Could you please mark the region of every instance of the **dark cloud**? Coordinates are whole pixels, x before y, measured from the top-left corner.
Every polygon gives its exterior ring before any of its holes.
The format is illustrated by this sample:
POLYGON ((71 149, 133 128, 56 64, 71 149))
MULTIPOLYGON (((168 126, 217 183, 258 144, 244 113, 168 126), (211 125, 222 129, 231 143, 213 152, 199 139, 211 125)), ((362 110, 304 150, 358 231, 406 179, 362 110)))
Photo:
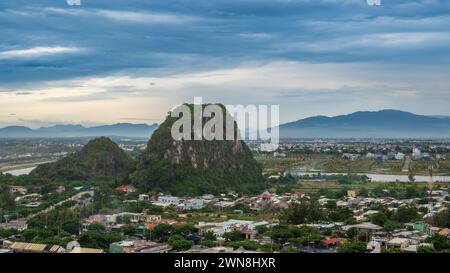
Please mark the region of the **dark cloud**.
MULTIPOLYGON (((209 101, 232 104, 243 103, 277 103, 283 106, 281 116, 289 119, 318 114, 341 114, 359 110, 378 110, 384 108, 396 108, 420 113, 447 114, 449 101, 447 75, 450 70, 450 0, 382 0, 382 7, 367 6, 366 0, 194 0, 81 0, 82 6, 68 6, 66 0, 0 1, 0 96, 37 107, 26 114, 34 119, 21 121, 39 124, 46 122, 41 105, 45 105, 51 117, 53 108, 73 107, 73 120, 78 120, 80 105, 86 106, 90 103, 109 109, 107 105, 118 107, 117 119, 137 121, 148 111, 132 112, 124 99, 133 99, 134 103, 153 98, 160 104, 182 103, 200 95, 209 101), (141 77, 144 83, 132 79, 141 77), (228 77, 220 73, 232 73, 228 77)), ((16 112, 14 104, 7 104, 9 112, 16 112)), ((149 109, 149 115, 157 116, 153 109, 149 109)), ((146 108, 147 104, 134 107, 146 108)))
POLYGON ((364 0, 199 0, 195 1, 177 0, 130 0, 125 3, 121 0, 84 0, 81 6, 68 6, 65 0, 48 0, 34 1, 16 0, 0 2, 0 53, 40 47, 78 49, 32 56, 0 58, 0 80, 4 85, 18 82, 50 80, 115 73, 132 69, 152 69, 157 73, 174 73, 188 71, 200 71, 220 67, 235 66, 241 63, 254 61, 289 60, 308 62, 354 62, 371 61, 393 63, 449 63, 450 48, 450 1, 428 0, 417 1, 385 0, 382 7, 369 7, 364 0))
POLYGON ((30 92, 16 92, 15 94, 19 96, 27 95, 31 95, 34 93, 30 92))

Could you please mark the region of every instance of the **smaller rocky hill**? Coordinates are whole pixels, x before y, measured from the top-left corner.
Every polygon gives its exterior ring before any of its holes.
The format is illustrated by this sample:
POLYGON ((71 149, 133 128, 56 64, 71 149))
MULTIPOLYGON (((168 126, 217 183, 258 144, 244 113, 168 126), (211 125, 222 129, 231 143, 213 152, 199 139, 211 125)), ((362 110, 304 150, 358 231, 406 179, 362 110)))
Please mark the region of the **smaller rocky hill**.
POLYGON ((39 165, 36 169, 32 171, 30 175, 42 178, 53 179, 60 178, 58 179, 70 180, 94 178, 106 179, 109 178, 120 178, 125 177, 134 169, 135 163, 131 157, 114 142, 108 138, 104 137, 100 137, 93 140, 86 144, 80 152, 68 156, 56 162, 39 165))

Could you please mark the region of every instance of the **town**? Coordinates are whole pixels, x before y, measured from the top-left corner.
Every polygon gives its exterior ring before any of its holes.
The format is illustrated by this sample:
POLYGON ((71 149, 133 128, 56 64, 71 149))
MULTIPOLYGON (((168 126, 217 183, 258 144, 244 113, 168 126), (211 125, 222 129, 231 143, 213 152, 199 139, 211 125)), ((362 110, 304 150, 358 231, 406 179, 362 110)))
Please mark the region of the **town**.
POLYGON ((68 183, 53 182, 44 186, 37 185, 26 176, 1 175, 0 241, 2 253, 163 253, 173 252, 194 253, 259 253, 263 252, 300 253, 417 253, 450 251, 450 212, 449 181, 445 179, 449 144, 445 142, 422 142, 400 141, 370 142, 285 140, 276 153, 254 150, 255 156, 264 167, 264 176, 267 182, 265 190, 253 193, 240 193, 235 191, 206 193, 198 196, 178 196, 165 192, 143 191, 131 184, 118 181, 103 183, 75 181, 68 183), (318 167, 357 163, 362 161, 376 167, 385 166, 382 173, 406 177, 405 181, 377 181, 363 173, 373 171, 365 166, 347 172, 317 171, 318 167), (314 164, 304 159, 317 158, 314 164))

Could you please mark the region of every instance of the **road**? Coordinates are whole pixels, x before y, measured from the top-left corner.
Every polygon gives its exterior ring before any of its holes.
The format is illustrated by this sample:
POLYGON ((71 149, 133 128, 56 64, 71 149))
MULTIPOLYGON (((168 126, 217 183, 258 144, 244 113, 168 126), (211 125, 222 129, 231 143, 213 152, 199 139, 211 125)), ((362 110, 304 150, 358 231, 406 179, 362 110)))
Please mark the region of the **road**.
POLYGON ((48 207, 47 208, 36 213, 28 216, 24 219, 28 220, 43 213, 47 213, 52 211, 53 210, 57 207, 69 201, 79 201, 84 195, 88 194, 93 197, 94 193, 93 191, 84 191, 76 194, 71 197, 70 197, 55 204, 48 207))
POLYGON ((406 156, 403 168, 402 167, 402 172, 405 172, 406 173, 410 171, 410 169, 412 161, 410 156, 406 156))

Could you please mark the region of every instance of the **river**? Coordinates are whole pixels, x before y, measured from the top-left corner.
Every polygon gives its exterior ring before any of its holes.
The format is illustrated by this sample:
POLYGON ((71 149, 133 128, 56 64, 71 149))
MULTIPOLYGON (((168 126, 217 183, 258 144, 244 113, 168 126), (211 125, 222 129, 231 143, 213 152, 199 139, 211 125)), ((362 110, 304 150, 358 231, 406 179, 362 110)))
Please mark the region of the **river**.
POLYGON ((5 174, 10 174, 14 176, 24 175, 28 174, 33 170, 37 167, 36 166, 34 167, 30 167, 21 169, 17 169, 3 172, 5 174))
MULTIPOLYGON (((365 175, 370 178, 372 182, 410 182, 408 175, 398 175, 380 174, 358 173, 356 175, 365 175)), ((450 182, 450 176, 433 176, 433 182, 450 182)), ((295 176, 313 175, 319 172, 306 172, 292 171, 290 173, 295 176)), ((417 175, 414 177, 416 182, 429 182, 429 176, 417 175)), ((345 173, 334 173, 320 172, 323 175, 345 175, 345 173)))

